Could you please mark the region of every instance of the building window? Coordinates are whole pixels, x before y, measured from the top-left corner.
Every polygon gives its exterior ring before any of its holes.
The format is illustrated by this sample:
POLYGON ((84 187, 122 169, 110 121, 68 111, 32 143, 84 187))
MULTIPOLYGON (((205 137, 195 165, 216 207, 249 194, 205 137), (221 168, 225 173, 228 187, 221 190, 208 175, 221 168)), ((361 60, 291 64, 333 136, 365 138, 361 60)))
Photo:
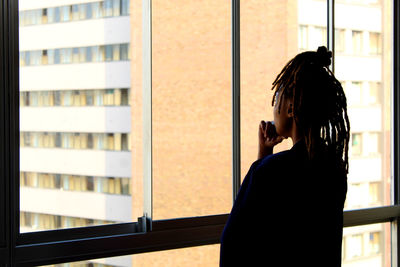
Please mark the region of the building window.
POLYGON ((382 89, 381 84, 382 83, 373 81, 369 82, 368 98, 366 101, 367 103, 365 104, 377 104, 381 103, 381 99, 382 89))
POLYGON ((351 81, 351 82, 346 85, 348 85, 346 88, 346 93, 347 101, 349 106, 354 106, 361 105, 363 101, 362 96, 363 95, 362 93, 363 85, 361 81, 351 81))
POLYGON ((379 182, 370 182, 369 185, 369 202, 371 206, 373 206, 381 204, 381 183, 379 182))
POLYGON ((360 133, 352 133, 351 136, 352 139, 351 144, 352 144, 351 149, 351 154, 354 155, 361 155, 362 151, 362 134, 360 133))
POLYGON ((377 55, 382 53, 382 43, 381 34, 376 32, 370 32, 369 35, 369 53, 373 55, 377 55))
POLYGON ((316 49, 319 46, 324 45, 322 46, 327 46, 327 31, 326 27, 315 27, 316 33, 317 45, 316 49))
POLYGON ((306 25, 299 25, 298 34, 298 45, 299 50, 307 50, 308 48, 308 26, 306 25))
POLYGON ((352 38, 353 50, 353 54, 358 55, 363 53, 363 33, 364 32, 360 31, 353 30, 352 33, 352 38))
POLYGON ((381 233, 379 232, 373 232, 369 233, 368 251, 369 256, 370 255, 374 255, 380 253, 381 249, 381 233))
POLYGON ((380 150, 381 136, 380 138, 381 134, 378 132, 368 132, 364 134, 364 149, 363 153, 368 156, 376 156, 380 155, 381 149, 380 150))
POLYGON ((343 29, 335 29, 335 52, 341 53, 345 51, 345 30, 343 29))
POLYGON ((364 251, 363 244, 363 235, 361 234, 355 234, 353 235, 345 236, 344 240, 345 242, 345 257, 348 261, 349 260, 363 256, 363 249, 364 251))
POLYGON ((62 6, 64 7, 60 7, 61 17, 60 15, 61 19, 62 22, 66 22, 71 20, 71 6, 62 6))

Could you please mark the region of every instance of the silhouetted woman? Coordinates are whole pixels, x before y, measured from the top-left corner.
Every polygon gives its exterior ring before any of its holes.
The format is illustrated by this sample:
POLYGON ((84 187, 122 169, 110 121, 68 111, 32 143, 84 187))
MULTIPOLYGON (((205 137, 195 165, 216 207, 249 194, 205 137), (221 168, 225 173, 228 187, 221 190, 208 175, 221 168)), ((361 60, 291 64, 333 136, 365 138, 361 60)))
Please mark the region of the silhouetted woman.
POLYGON ((343 227, 343 209, 347 191, 348 149, 350 125, 348 120, 346 98, 341 85, 328 68, 331 62, 332 53, 324 47, 319 47, 317 52, 309 51, 301 53, 289 61, 273 83, 274 97, 272 104, 274 108, 274 122, 261 121, 259 129, 259 159, 252 164, 243 182, 221 237, 220 266, 341 266, 341 250, 343 227), (273 154, 273 147, 285 138, 291 138, 294 146, 289 150, 273 154))

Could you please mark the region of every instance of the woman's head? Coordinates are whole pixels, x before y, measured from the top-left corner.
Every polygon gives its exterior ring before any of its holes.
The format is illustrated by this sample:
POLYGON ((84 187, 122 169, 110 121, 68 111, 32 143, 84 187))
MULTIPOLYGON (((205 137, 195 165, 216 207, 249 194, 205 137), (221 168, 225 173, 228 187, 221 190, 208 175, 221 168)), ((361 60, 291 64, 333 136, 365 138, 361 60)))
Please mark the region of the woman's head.
POLYGON ((322 149, 330 152, 344 163, 344 168, 348 171, 348 149, 350 125, 347 114, 347 107, 346 98, 342 87, 340 83, 334 76, 328 67, 331 63, 332 53, 327 50, 326 47, 319 47, 317 52, 309 51, 301 53, 288 62, 276 79, 273 84, 273 90, 275 90, 275 96, 272 102, 275 106, 274 110, 275 122, 278 134, 287 135, 293 122, 296 126, 298 131, 305 140, 310 158, 314 158, 322 149))

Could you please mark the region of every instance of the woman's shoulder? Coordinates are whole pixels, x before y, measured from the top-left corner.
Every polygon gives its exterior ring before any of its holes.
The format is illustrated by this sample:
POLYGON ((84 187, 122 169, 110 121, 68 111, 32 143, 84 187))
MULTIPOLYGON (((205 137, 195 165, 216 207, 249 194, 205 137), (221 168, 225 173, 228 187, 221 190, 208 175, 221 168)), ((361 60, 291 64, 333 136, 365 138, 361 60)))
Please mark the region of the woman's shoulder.
POLYGON ((290 150, 287 150, 266 156, 263 158, 253 163, 254 167, 253 165, 254 170, 256 173, 261 172, 267 172, 265 171, 271 172, 274 170, 278 170, 282 168, 284 166, 288 164, 288 163, 291 159, 290 150))

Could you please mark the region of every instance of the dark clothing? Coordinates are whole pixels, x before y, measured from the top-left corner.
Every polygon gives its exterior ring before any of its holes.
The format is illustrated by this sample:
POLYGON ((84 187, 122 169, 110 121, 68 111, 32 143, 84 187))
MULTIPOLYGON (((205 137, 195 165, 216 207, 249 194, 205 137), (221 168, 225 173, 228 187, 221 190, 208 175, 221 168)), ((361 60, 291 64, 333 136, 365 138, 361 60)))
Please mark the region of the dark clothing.
POLYGON ((343 208, 347 190, 347 175, 337 167, 334 160, 330 160, 322 155, 312 162, 308 160, 306 147, 304 141, 299 141, 289 150, 268 156, 254 162, 250 168, 242 184, 221 238, 220 266, 319 266, 341 266, 341 250, 343 227, 343 208))

